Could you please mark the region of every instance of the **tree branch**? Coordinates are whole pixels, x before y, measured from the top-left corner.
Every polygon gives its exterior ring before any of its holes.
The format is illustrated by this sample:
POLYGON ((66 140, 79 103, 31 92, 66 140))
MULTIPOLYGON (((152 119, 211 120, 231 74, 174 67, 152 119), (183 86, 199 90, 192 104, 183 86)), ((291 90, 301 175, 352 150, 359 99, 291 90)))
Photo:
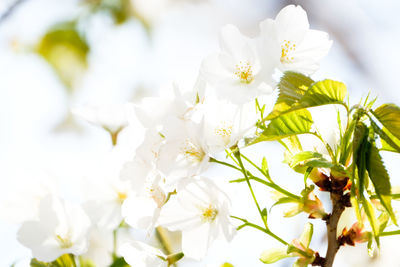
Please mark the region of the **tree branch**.
POLYGON ((331 195, 331 199, 333 206, 332 212, 326 222, 327 228, 328 246, 325 258, 321 265, 323 267, 332 267, 335 257, 341 245, 337 238, 337 228, 338 222, 345 208, 345 206, 342 200, 343 195, 332 191, 331 195))

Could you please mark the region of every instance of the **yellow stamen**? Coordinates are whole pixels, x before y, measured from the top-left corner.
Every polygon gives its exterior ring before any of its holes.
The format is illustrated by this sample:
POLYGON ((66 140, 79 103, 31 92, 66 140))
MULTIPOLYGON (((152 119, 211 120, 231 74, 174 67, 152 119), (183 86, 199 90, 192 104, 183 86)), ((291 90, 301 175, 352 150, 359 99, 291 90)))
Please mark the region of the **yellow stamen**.
POLYGON ((291 56, 291 53, 295 51, 297 45, 291 42, 292 41, 284 40, 282 45, 281 46, 281 57, 280 59, 281 63, 289 63, 293 62, 294 58, 295 57, 291 56))
POLYGON ((210 222, 214 221, 218 213, 218 210, 216 209, 210 204, 208 207, 202 209, 202 220, 205 222, 210 222))
POLYGON ((253 71, 252 70, 252 66, 248 63, 250 62, 244 62, 240 61, 239 64, 237 64, 235 68, 236 70, 234 74, 239 78, 241 82, 247 84, 251 83, 254 79, 253 71))

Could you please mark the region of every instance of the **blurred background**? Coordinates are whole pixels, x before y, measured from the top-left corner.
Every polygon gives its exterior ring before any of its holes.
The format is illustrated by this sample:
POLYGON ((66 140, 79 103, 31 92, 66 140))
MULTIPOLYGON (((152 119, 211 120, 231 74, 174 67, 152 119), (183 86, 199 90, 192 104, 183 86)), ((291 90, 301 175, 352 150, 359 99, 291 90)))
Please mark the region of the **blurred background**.
MULTIPOLYGON (((320 71, 313 75, 314 80, 329 78, 345 82, 354 102, 371 91, 371 96, 378 96, 378 104, 386 102, 400 103, 399 83, 400 67, 400 2, 395 0, 366 1, 362 0, 305 0, 301 1, 265 0, 30 0, 0 0, 0 197, 18 187, 20 183, 44 172, 60 184, 67 195, 74 195, 82 175, 81 171, 88 162, 95 162, 99 154, 111 148, 107 133, 73 117, 70 112, 70 107, 86 105, 106 105, 140 101, 141 97, 154 95, 174 81, 186 88, 192 87, 196 79, 201 61, 208 54, 218 50, 218 30, 225 24, 235 24, 245 35, 254 36, 258 34, 258 23, 268 17, 273 19, 281 8, 289 4, 299 4, 308 12, 311 28, 326 31, 334 41, 331 51, 322 62, 320 71)), ((218 266, 225 261, 236 266, 264 266, 258 259, 261 251, 279 244, 249 229, 243 229, 229 246, 214 244, 206 260, 200 263, 191 263, 190 266, 218 266)), ((398 252, 399 237, 388 237, 383 240, 381 256, 369 259, 364 244, 355 248, 347 247, 339 252, 335 266, 400 266, 400 256, 398 252)), ((7 212, 0 212, 0 243, 0 266, 23 266, 23 260, 30 257, 30 252, 17 242, 15 236, 18 226, 7 221, 7 212)), ((298 191, 302 179, 281 162, 283 151, 277 144, 269 143, 262 150, 269 161, 272 176, 285 178, 282 183, 298 191)), ((271 223, 274 230, 289 240, 298 236, 302 229, 304 218, 283 219, 277 209, 271 223)), ((394 184, 399 184, 400 160, 399 155, 383 152, 394 184)), ((316 233, 311 247, 321 247, 324 224, 316 221, 316 233)), ((246 210, 250 197, 246 195, 236 207, 246 210)), ((291 266, 291 259, 276 263, 275 266, 291 266)), ((259 151, 248 151, 261 158, 259 151)), ((249 217, 258 215, 253 210, 249 217)))

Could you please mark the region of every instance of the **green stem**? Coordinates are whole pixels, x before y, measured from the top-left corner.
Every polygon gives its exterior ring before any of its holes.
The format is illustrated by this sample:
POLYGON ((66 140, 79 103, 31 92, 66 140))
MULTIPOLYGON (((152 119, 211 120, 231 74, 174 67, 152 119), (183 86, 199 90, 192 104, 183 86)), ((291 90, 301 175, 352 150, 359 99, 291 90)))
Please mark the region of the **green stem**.
MULTIPOLYGON (((302 198, 298 196, 292 193, 291 193, 277 185, 278 184, 270 183, 262 179, 251 175, 252 176, 248 178, 251 179, 263 184, 274 189, 279 192, 284 194, 289 197, 298 200, 302 198)), ((242 178, 240 179, 232 180, 229 182, 242 182, 246 181, 246 178, 242 178)))
POLYGON ((117 252, 116 254, 117 248, 117 236, 118 228, 117 228, 113 230, 113 249, 112 256, 115 261, 117 258, 117 252))
POLYGON ((321 136, 317 133, 315 132, 311 132, 311 134, 312 134, 318 138, 324 145, 328 152, 333 162, 336 163, 336 161, 337 161, 332 149, 329 145, 329 144, 325 142, 321 136))
POLYGON ((70 255, 73 267, 77 267, 75 256, 76 255, 70 254, 68 255, 70 255))
POLYGON ((268 229, 266 229, 260 226, 250 222, 245 219, 239 217, 233 216, 230 217, 240 220, 244 223, 244 226, 249 226, 261 231, 272 237, 281 243, 285 245, 288 245, 288 243, 281 238, 279 237, 268 229))
POLYGON ((210 158, 209 161, 212 162, 227 166, 231 168, 235 169, 241 172, 243 171, 239 168, 233 165, 226 162, 220 161, 214 158, 210 158))
POLYGON ((246 182, 249 188, 253 199, 255 203, 262 220, 264 224, 266 229, 268 228, 267 223, 256 198, 253 190, 251 185, 249 177, 248 177, 246 169, 244 167, 243 163, 241 159, 241 155, 239 150, 237 147, 237 150, 234 154, 238 161, 240 167, 244 176, 245 176, 246 182))
POLYGON ((156 228, 156 236, 159 241, 161 244, 163 248, 166 255, 172 254, 172 248, 167 235, 168 235, 165 229, 159 226, 157 227, 156 228))
POLYGON ((387 236, 398 235, 400 234, 400 230, 396 230, 398 231, 393 231, 383 232, 380 234, 378 235, 381 236, 387 236))
MULTIPOLYGON (((400 199, 400 194, 390 194, 389 196, 393 198, 394 199, 400 199)), ((370 199, 378 199, 379 198, 378 195, 372 195, 371 194, 370 199)))
POLYGON ((263 171, 262 169, 252 162, 252 161, 242 154, 241 153, 241 157, 242 157, 253 166, 261 173, 264 175, 269 182, 273 183, 273 182, 269 174, 263 171))

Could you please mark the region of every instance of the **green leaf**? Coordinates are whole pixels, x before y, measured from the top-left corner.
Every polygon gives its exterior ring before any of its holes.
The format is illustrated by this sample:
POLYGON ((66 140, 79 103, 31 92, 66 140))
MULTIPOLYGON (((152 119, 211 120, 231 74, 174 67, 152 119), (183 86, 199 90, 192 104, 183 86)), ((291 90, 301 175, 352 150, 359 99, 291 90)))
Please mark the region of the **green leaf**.
POLYGON ((381 138, 382 150, 388 150, 386 151, 396 152, 400 153, 400 140, 398 139, 393 135, 384 127, 380 128, 371 118, 370 122, 373 129, 375 133, 377 133, 380 137, 381 138))
POLYGON ((268 166, 267 161, 265 157, 263 157, 261 165, 261 169, 265 174, 268 170, 268 166))
MULTIPOLYGON (((362 198, 365 186, 365 182, 367 159, 367 155, 369 152, 371 144, 368 141, 368 129, 366 125, 362 123, 358 123, 355 128, 353 140, 353 157, 355 162, 355 166, 357 166, 357 176, 354 177, 356 182, 355 185, 358 190, 358 197, 362 198)), ((355 175, 355 171, 354 174, 355 175)))
POLYGON ((372 112, 375 117, 379 120, 386 129, 398 139, 400 139, 400 107, 397 106, 393 104, 383 104, 374 111, 372 112))
POLYGON ((289 256, 287 253, 287 248, 275 248, 264 251, 261 255, 260 260, 261 261, 266 264, 271 264, 276 262, 282 259, 289 257, 289 256))
POLYGON ((374 144, 371 144, 371 147, 366 167, 368 171, 371 180, 374 186, 376 194, 377 194, 381 202, 381 203, 389 214, 393 222, 397 224, 395 215, 392 209, 391 202, 391 189, 390 178, 388 173, 385 167, 382 159, 377 148, 374 144))
POLYGON ((85 40, 81 36, 77 30, 76 21, 64 22, 56 25, 44 35, 37 45, 37 53, 39 54, 52 66, 59 78, 69 90, 73 89, 75 84, 78 80, 83 72, 87 67, 87 57, 90 49, 85 40))
POLYGON ((267 223, 268 213, 266 208, 264 208, 261 212, 262 219, 266 226, 267 226, 267 223))
POLYGON ((306 247, 308 248, 312 238, 313 234, 313 224, 309 223, 305 223, 307 224, 304 227, 304 229, 299 239, 302 244, 306 247))
POLYGON ((301 166, 306 167, 326 168, 330 168, 334 166, 333 164, 325 159, 322 154, 316 152, 310 151, 302 151, 292 156, 286 155, 285 162, 292 168, 296 168, 296 171, 298 171, 302 173, 308 169, 304 167, 304 170, 300 170, 300 169, 295 167, 301 166))
POLYGON ((315 83, 308 89, 303 97, 300 101, 301 107, 311 107, 329 104, 342 104, 347 94, 347 90, 345 84, 337 81, 329 80, 324 80, 315 83))
POLYGON ((129 266, 126 262, 123 257, 118 257, 120 258, 115 259, 113 263, 109 266, 112 267, 129 267, 129 266))
POLYGON ((312 118, 310 112, 306 110, 297 110, 280 116, 272 120, 268 125, 266 130, 262 134, 255 142, 263 141, 267 141, 278 140, 291 136, 301 134, 310 133, 311 128, 312 124, 312 118))
POLYGON ((368 199, 364 197, 362 200, 362 204, 364 208, 365 213, 366 213, 368 220, 372 229, 373 234, 375 238, 377 244, 379 247, 379 223, 376 217, 374 208, 369 199, 368 199))
POLYGON ((281 198, 277 201, 270 207, 270 212, 272 208, 278 205, 285 204, 294 203, 298 203, 298 201, 292 198, 288 197, 283 197, 281 198))
POLYGON ((50 263, 41 262, 34 258, 32 260, 31 258, 30 266, 33 267, 50 267, 50 263))
POLYGON ((387 225, 389 220, 389 216, 388 213, 384 212, 383 211, 379 217, 378 216, 379 230, 380 235, 385 229, 387 225))
POLYGON ((170 266, 171 265, 172 265, 176 263, 184 257, 184 253, 180 252, 179 253, 171 254, 167 256, 167 260, 170 266))
POLYGON ((286 71, 278 84, 279 94, 278 98, 272 112, 268 115, 267 120, 270 120, 277 117, 283 112, 287 111, 302 98, 306 91, 309 87, 314 81, 310 78, 302 74, 294 72, 288 71, 287 73, 286 71))

